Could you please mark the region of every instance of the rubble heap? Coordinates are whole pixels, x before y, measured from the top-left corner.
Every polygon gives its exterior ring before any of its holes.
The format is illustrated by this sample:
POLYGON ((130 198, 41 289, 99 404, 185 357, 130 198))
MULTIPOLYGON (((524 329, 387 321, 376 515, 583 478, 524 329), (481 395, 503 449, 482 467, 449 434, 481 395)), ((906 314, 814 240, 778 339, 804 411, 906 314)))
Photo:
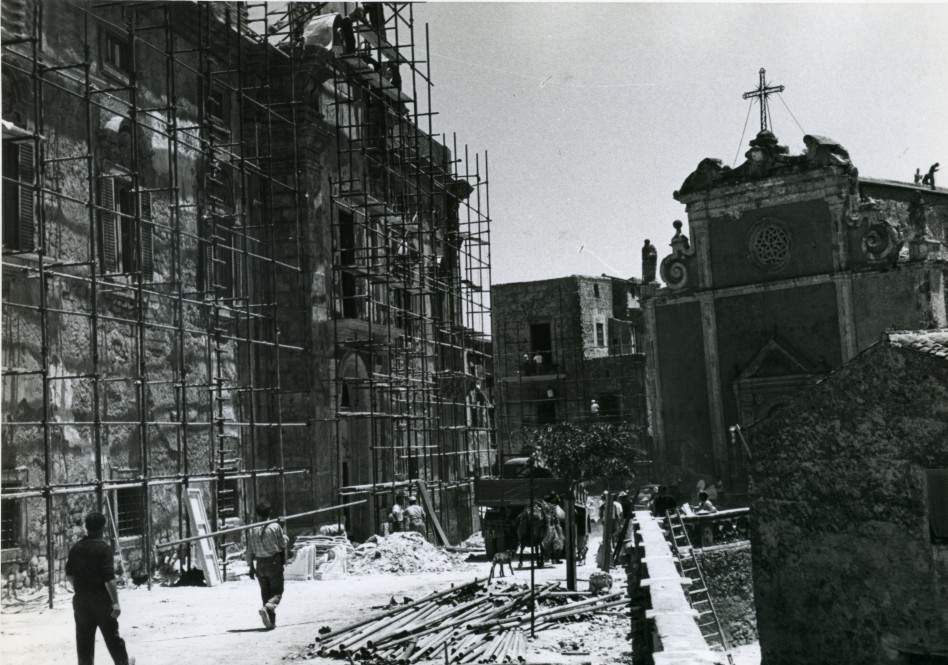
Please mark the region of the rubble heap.
POLYGON ((425 572, 443 572, 456 569, 464 560, 465 555, 452 553, 431 544, 417 532, 397 532, 386 537, 373 536, 356 548, 348 566, 348 571, 352 574, 369 574, 383 572, 402 574, 425 572))
POLYGON ((472 535, 458 546, 458 549, 464 549, 485 550, 485 540, 482 532, 478 531, 472 535))
MULTIPOLYGON (((352 663, 358 659, 366 665, 392 665, 444 657, 448 663, 524 663, 531 620, 531 589, 525 584, 502 584, 488 586, 483 579, 433 594, 416 601, 405 600, 403 605, 393 599, 389 610, 337 630, 322 628, 316 642, 309 647, 307 657, 336 657, 352 663)), ((539 630, 597 612, 628 606, 629 600, 623 591, 601 596, 559 590, 559 581, 536 588, 533 596, 535 628, 539 630)))

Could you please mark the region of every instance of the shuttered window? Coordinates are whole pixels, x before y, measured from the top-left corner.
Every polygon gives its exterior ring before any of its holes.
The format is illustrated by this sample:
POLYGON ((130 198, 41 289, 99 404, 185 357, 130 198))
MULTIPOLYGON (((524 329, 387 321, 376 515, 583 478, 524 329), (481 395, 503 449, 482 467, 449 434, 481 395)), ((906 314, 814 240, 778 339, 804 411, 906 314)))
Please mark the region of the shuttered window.
POLYGON ((140 199, 142 227, 141 229, 143 277, 146 280, 151 280, 154 272, 154 233, 152 203, 152 196, 151 192, 140 192, 140 199))
POLYGON ((101 272, 107 274, 116 273, 118 269, 118 232, 115 211, 115 179, 110 177, 103 177, 98 180, 97 204, 99 208, 98 220, 99 224, 100 258, 101 272))
MULTIPOLYGON (((136 221, 137 210, 134 194, 127 179, 112 177, 101 177, 98 182, 97 202, 99 213, 100 268, 103 274, 138 274, 138 253, 139 231, 136 221)), ((143 274, 143 279, 149 281, 153 278, 154 266, 154 236, 152 194, 148 191, 139 193, 143 274)))
POLYGON ((4 146, 3 155, 3 246, 9 251, 21 251, 28 252, 36 249, 35 194, 35 146, 30 142, 9 142, 4 146))
POLYGON ((203 217, 202 229, 201 272, 200 285, 207 297, 216 297, 228 299, 237 299, 244 295, 244 280, 245 260, 242 243, 242 230, 234 228, 231 216, 216 212, 203 217))

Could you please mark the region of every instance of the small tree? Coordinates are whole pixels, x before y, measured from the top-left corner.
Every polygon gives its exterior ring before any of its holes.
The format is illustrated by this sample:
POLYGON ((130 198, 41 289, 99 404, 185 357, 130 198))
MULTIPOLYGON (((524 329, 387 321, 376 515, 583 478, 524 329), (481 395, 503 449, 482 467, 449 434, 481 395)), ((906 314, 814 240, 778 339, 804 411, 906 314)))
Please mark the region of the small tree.
POLYGON ((539 461, 557 477, 574 481, 601 479, 608 481, 628 480, 632 478, 635 463, 645 457, 648 440, 647 428, 626 423, 608 424, 578 424, 570 422, 562 422, 557 424, 534 428, 526 432, 526 439, 534 447, 539 461))

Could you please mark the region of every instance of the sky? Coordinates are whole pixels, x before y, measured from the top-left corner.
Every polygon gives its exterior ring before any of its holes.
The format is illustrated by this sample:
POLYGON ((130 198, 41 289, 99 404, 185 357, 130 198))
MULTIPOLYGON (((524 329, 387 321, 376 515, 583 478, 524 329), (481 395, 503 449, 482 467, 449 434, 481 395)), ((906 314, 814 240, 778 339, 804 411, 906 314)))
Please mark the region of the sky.
POLYGON ((757 87, 760 67, 766 68, 768 82, 787 87, 779 97, 770 97, 771 128, 794 155, 802 152, 804 134, 828 135, 845 146, 862 176, 910 181, 917 167, 924 172, 937 160, 943 164, 941 187, 948 176, 948 5, 811 4, 435 3, 414 5, 418 56, 424 56, 424 23, 429 23, 434 130, 489 156, 493 284, 576 275, 641 276, 640 251, 646 237, 658 247, 660 259, 668 253, 674 219, 687 220, 685 209, 671 195, 704 157, 720 158, 726 165, 739 164, 759 127, 759 111, 741 96, 757 87))

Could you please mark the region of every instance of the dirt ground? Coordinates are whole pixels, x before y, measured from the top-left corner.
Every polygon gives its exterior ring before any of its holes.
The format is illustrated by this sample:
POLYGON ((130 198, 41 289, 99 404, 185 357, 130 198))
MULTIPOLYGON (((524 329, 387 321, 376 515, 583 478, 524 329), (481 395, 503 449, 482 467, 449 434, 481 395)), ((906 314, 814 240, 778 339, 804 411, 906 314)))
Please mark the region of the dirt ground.
MULTIPOLYGON (((322 625, 335 629, 375 613, 394 596, 400 602, 405 595, 414 598, 489 574, 490 563, 465 563, 452 572, 411 575, 379 574, 328 581, 289 581, 279 610, 277 630, 265 631, 256 612, 260 605, 257 583, 246 578, 213 587, 153 587, 120 590, 123 612, 118 623, 131 655, 137 658, 138 665, 177 663, 248 665, 265 665, 289 660, 317 665, 342 664, 343 660, 301 658, 322 625)), ((73 624, 69 596, 60 596, 51 610, 45 605, 45 593, 27 604, 4 600, 0 624, 0 661, 6 665, 62 665, 75 663, 73 624)), ((631 663, 631 648, 626 636, 630 627, 627 614, 616 612, 538 632, 528 651, 528 663, 601 664, 631 663)), ((537 583, 565 578, 565 566, 548 567, 536 571, 537 583)), ((589 563, 579 568, 579 578, 584 581, 594 569, 593 555, 595 543, 591 543, 589 563)), ((100 636, 97 640, 98 662, 110 662, 100 636)), ((752 653, 735 661, 740 665, 757 665, 760 651, 755 660, 752 653)), ((529 581, 528 564, 514 573, 519 581, 529 581)), ((625 583, 617 569, 616 584, 625 583)))

